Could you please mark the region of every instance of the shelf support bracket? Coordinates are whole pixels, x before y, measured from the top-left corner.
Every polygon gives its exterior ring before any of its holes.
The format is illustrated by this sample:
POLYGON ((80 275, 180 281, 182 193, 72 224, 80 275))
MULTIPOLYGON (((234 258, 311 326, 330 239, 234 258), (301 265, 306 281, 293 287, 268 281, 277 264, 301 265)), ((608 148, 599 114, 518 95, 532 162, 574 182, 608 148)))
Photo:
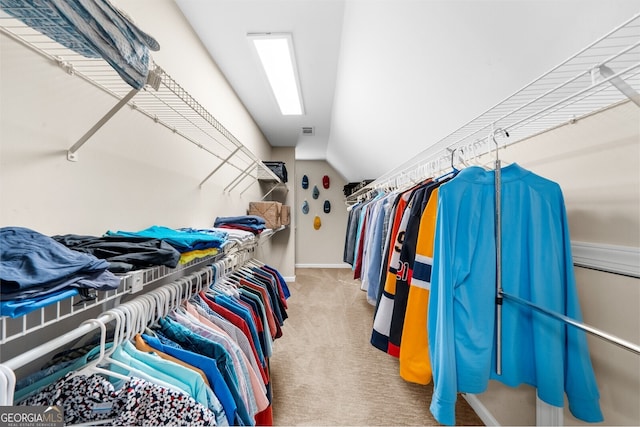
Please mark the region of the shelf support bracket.
POLYGON ((246 188, 241 191, 240 196, 241 196, 253 186, 259 180, 252 180, 252 181, 246 188))
POLYGON ((139 92, 139 89, 133 89, 124 97, 104 116, 90 129, 67 151, 67 160, 76 162, 78 158, 76 153, 86 142, 90 138, 126 104, 139 92))
POLYGON ((238 175, 224 190, 224 192, 229 192, 234 188, 241 182, 249 175, 251 169, 253 169, 257 166, 257 162, 253 162, 238 175))
POLYGON ((262 197, 261 201, 264 201, 279 185, 279 183, 275 183, 268 192, 262 197))
MULTIPOLYGON (((640 94, 633 89, 625 80, 618 76, 611 78, 609 82, 617 89, 626 96, 640 108, 640 94)), ((615 72, 610 68, 605 65, 600 65, 598 68, 600 73, 603 77, 608 78, 615 75, 615 72)))
POLYGON ((239 151, 241 147, 239 145, 235 150, 230 153, 207 177, 205 177, 199 185, 199 188, 202 188, 203 184, 209 179, 223 166, 239 151))

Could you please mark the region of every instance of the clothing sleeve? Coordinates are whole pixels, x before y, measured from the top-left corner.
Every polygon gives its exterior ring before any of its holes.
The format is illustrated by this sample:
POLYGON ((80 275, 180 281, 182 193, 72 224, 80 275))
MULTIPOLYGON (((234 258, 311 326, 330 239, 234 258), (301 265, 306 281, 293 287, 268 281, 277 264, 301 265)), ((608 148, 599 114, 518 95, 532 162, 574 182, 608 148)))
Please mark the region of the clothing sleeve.
MULTIPOLYGON (((588 349, 586 334, 583 330, 567 325, 567 347, 565 387, 571 413, 576 417, 587 422, 600 422, 604 420, 599 403, 599 393, 588 349)), ((582 317, 578 299, 574 273, 570 238, 566 212, 562 195, 560 192, 560 208, 563 230, 562 234, 565 254, 566 286, 566 298, 567 316, 582 322, 582 317)))
POLYGON ((429 349, 431 358, 434 388, 430 410, 440 424, 455 425, 455 404, 457 396, 457 377, 455 347, 455 336, 453 310, 454 272, 452 243, 454 242, 451 213, 446 212, 447 196, 446 191, 441 187, 438 202, 434 247, 434 255, 431 290, 428 313, 428 331, 429 349))

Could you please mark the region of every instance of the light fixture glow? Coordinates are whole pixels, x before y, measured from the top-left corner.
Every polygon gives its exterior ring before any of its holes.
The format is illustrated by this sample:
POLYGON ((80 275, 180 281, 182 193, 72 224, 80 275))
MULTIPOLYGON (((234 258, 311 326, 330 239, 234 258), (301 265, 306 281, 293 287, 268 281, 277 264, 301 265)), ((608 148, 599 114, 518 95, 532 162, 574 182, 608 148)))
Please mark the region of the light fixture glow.
POLYGON ((295 59, 293 53, 293 46, 291 34, 273 33, 267 34, 249 34, 257 53, 276 100, 283 115, 303 115, 302 99, 300 94, 295 59))

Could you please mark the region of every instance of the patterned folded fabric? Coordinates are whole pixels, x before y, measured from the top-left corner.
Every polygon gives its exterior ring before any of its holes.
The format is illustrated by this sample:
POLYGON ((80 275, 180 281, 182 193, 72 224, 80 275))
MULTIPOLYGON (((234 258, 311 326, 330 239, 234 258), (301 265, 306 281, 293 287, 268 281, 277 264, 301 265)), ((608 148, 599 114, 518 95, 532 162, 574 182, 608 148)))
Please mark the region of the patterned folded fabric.
POLYGON ((64 46, 88 58, 102 58, 109 63, 122 78, 133 88, 140 89, 146 84, 150 61, 149 50, 159 51, 159 44, 155 39, 142 31, 121 12, 106 0, 0 0, 0 9, 64 46))

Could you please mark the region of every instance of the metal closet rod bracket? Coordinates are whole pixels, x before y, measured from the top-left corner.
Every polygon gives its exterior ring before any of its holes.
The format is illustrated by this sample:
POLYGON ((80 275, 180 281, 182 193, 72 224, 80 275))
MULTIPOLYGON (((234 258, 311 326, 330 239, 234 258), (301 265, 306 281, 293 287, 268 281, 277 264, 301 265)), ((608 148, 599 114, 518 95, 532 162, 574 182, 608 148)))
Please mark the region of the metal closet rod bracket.
MULTIPOLYGON (((71 147, 67 150, 67 160, 75 162, 78 161, 77 151, 105 124, 141 90, 135 88, 130 91, 113 107, 91 128, 71 147)), ((149 71, 147 78, 146 84, 157 91, 159 89, 162 79, 161 74, 162 70, 158 67, 157 67, 149 71)))
POLYGON ((599 74, 605 78, 610 78, 609 83, 612 85, 633 102, 640 108, 640 94, 630 85, 622 78, 616 75, 616 74, 612 69, 602 63, 601 65, 594 67, 591 71, 591 77, 594 84, 596 83, 596 70, 599 74))

